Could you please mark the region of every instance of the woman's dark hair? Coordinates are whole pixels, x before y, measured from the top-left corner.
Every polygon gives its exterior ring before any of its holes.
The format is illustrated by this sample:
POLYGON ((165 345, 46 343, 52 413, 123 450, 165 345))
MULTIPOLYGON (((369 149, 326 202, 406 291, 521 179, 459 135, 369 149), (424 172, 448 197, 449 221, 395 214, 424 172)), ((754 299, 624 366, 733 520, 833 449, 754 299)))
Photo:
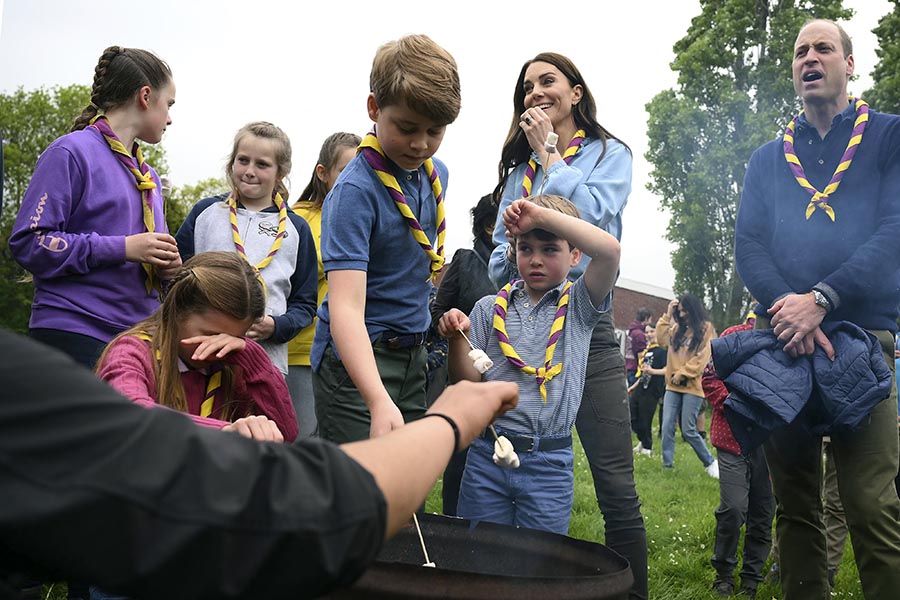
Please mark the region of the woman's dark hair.
POLYGON ((679 309, 674 311, 674 320, 678 324, 672 342, 673 349, 677 351, 688 341, 688 352, 696 352, 703 340, 706 327, 706 323, 710 321, 707 311, 697 296, 688 293, 682 296, 679 302, 679 306, 686 313, 686 317, 681 317, 679 309), (689 341, 685 338, 690 335, 689 341))
POLYGON ((516 83, 513 100, 514 108, 510 128, 501 153, 501 159, 498 166, 499 182, 495 190, 496 197, 501 197, 508 175, 517 165, 529 161, 531 149, 524 133, 519 126, 520 116, 525 110, 524 101, 525 97, 524 80, 527 69, 533 62, 544 62, 555 66, 568 80, 572 87, 578 85, 582 86, 582 98, 573 108, 573 116, 577 127, 584 130, 588 137, 598 138, 604 147, 597 161, 598 164, 605 156, 608 139, 614 139, 621 143, 630 153, 630 147, 598 123, 596 116, 596 103, 581 73, 570 59, 560 54, 548 52, 543 52, 523 64, 516 83))
POLYGON ((490 246, 493 246, 492 239, 492 234, 485 232, 485 227, 489 226, 493 229, 497 219, 498 205, 494 201, 493 194, 488 194, 481 197, 477 204, 470 211, 473 219, 472 230, 473 235, 476 240, 480 239, 490 246))
POLYGON ((172 76, 169 66, 157 56, 146 50, 112 46, 104 50, 95 68, 90 101, 88 105, 76 119, 72 127, 72 131, 84 129, 101 110, 105 112, 125 104, 145 85, 157 91, 170 83, 172 76))

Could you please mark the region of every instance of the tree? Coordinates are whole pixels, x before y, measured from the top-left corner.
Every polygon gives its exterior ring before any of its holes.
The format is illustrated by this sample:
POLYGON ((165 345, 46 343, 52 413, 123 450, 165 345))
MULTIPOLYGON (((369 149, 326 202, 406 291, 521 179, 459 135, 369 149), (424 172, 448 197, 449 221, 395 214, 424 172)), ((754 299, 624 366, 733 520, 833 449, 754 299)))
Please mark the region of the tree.
POLYGON ((873 31, 878 38, 879 44, 875 51, 879 61, 872 73, 874 84, 873 88, 865 92, 863 97, 877 111, 896 114, 900 114, 900 1, 893 0, 894 7, 893 11, 882 17, 877 27, 873 31))
POLYGON ((186 217, 193 205, 200 200, 227 192, 229 189, 223 177, 214 177, 200 181, 193 185, 187 185, 172 189, 166 199, 166 218, 169 229, 174 235, 186 217))
MULTIPOLYGON (((20 88, 10 94, 0 94, 0 127, 4 139, 3 150, 4 166, 3 195, 4 203, 0 216, 0 315, 0 326, 17 331, 26 332, 32 298, 32 289, 26 274, 12 258, 7 247, 12 226, 39 156, 52 141, 70 131, 73 121, 90 100, 90 88, 85 85, 74 84, 66 87, 40 88, 28 91, 20 88)), ((165 152, 162 147, 142 145, 142 151, 146 161, 161 173, 168 170, 165 152)))
POLYGON ((693 19, 686 35, 673 46, 676 57, 671 66, 679 74, 677 88, 662 91, 647 104, 649 149, 645 156, 653 166, 648 188, 661 197, 661 206, 672 213, 666 237, 677 246, 672 255, 676 291, 693 293, 704 300, 718 329, 742 321, 750 299, 735 268, 733 248, 735 220, 748 159, 757 147, 780 134, 791 117, 800 107, 793 90, 790 67, 793 45, 801 25, 813 16, 837 20, 849 18, 853 11, 843 9, 841 0, 701 0, 701 13, 693 19))

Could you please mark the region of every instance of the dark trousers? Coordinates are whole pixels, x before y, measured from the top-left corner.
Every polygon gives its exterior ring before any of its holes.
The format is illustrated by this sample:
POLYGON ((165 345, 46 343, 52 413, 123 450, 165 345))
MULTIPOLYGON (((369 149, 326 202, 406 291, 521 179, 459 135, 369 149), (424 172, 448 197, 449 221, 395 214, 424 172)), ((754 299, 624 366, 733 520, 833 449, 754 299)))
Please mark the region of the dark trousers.
POLYGON ((104 341, 85 335, 61 330, 36 328, 29 331, 29 336, 35 340, 62 351, 87 368, 93 370, 106 345, 104 341))
POLYGON ((596 327, 592 337, 582 401, 576 420, 576 428, 590 466, 598 504, 605 522, 605 544, 629 560, 634 577, 634 583, 630 595, 630 599, 646 599, 648 594, 647 575, 647 545, 646 532, 634 481, 629 408, 625 382, 624 359, 616 342, 611 314, 607 313, 596 327))
POLYGON ((639 383, 639 387, 632 392, 629 397, 631 420, 631 427, 644 449, 652 450, 653 446, 652 423, 659 399, 647 389, 642 388, 639 383))
POLYGON ((762 569, 770 551, 772 539, 772 528, 775 506, 768 470, 762 448, 757 448, 746 458, 721 449, 717 451, 719 466, 720 504, 715 513, 717 525, 714 549, 711 562, 717 573, 719 579, 733 582, 735 569, 737 565, 737 553, 742 526, 746 525, 741 576, 742 587, 756 588, 762 577, 762 569))
POLYGON ((444 471, 442 479, 442 494, 443 514, 450 516, 457 516, 457 508, 460 486, 468 454, 468 448, 462 451, 453 455, 444 471))
MULTIPOLYGON (((324 439, 338 444, 369 439, 371 419, 368 407, 343 364, 336 356, 333 347, 328 346, 318 370, 313 372, 313 384, 316 413, 320 436, 324 439)), ((372 346, 379 375, 383 384, 407 423, 419 418, 426 412, 426 352, 423 345, 394 350, 379 341, 372 346)))
MULTIPOLYGON (((897 390, 893 387, 891 395, 874 408, 858 430, 850 433, 832 434, 831 439, 840 495, 843 503, 864 595, 868 599, 895 598, 900 585, 900 504, 893 483, 898 471, 897 390)), ((764 446, 777 500, 777 531, 783 600, 830 598, 827 576, 827 547, 823 522, 821 438, 812 435, 799 426, 791 425, 774 432, 764 446)), ((890 332, 875 331, 889 359, 893 359, 893 341, 890 332)), ((893 370, 893 361, 887 361, 893 370)))

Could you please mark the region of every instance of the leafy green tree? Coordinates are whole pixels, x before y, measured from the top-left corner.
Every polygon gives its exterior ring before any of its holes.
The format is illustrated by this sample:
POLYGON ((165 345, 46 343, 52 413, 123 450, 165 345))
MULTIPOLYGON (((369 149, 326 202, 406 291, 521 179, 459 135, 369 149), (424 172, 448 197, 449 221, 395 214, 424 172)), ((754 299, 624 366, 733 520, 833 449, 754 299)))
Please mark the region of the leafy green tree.
MULTIPOLYGON (((27 275, 12 258, 8 249, 8 242, 12 227, 39 156, 52 141, 70 131, 73 122, 90 100, 90 89, 87 85, 74 84, 69 86, 26 90, 20 88, 10 93, 0 93, 0 129, 4 137, 3 152, 4 164, 3 197, 4 203, 0 216, 0 307, 0 327, 18 331, 26 331, 32 299, 32 286, 27 281, 27 275)), ((163 147, 143 145, 142 150, 145 160, 160 173, 169 170, 163 147)))
POLYGON ((879 61, 872 73, 874 83, 873 88, 865 92, 864 97, 874 110, 900 115, 900 0, 892 0, 894 7, 892 11, 881 18, 877 27, 873 30, 879 41, 876 51, 879 61))
POLYGON ((662 207, 672 213, 666 237, 677 246, 672 255, 676 291, 693 293, 704 300, 718 329, 741 321, 750 300, 733 263, 734 225, 747 164, 753 151, 765 141, 775 138, 800 107, 791 82, 792 47, 802 23, 813 16, 837 20, 849 18, 851 11, 843 9, 841 0, 701 0, 701 13, 694 18, 685 36, 674 45, 676 57, 670 67, 679 74, 677 88, 662 91, 647 104, 649 149, 645 156, 653 167, 648 188, 660 197, 662 207))
POLYGON ((169 229, 174 235, 186 217, 191 208, 200 200, 227 192, 229 189, 223 177, 212 177, 198 182, 193 185, 187 185, 174 188, 166 196, 166 218, 169 229))

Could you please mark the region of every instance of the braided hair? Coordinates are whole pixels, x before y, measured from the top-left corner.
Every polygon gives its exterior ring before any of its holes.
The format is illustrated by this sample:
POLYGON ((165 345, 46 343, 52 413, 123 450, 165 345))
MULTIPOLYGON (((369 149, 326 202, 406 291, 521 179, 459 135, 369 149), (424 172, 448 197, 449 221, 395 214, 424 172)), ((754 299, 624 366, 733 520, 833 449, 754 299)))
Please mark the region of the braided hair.
POLYGON ((95 68, 90 102, 75 120, 71 131, 83 130, 99 112, 105 112, 126 104, 144 85, 158 90, 172 81, 172 74, 168 65, 154 54, 146 50, 116 46, 111 46, 104 50, 95 68))

